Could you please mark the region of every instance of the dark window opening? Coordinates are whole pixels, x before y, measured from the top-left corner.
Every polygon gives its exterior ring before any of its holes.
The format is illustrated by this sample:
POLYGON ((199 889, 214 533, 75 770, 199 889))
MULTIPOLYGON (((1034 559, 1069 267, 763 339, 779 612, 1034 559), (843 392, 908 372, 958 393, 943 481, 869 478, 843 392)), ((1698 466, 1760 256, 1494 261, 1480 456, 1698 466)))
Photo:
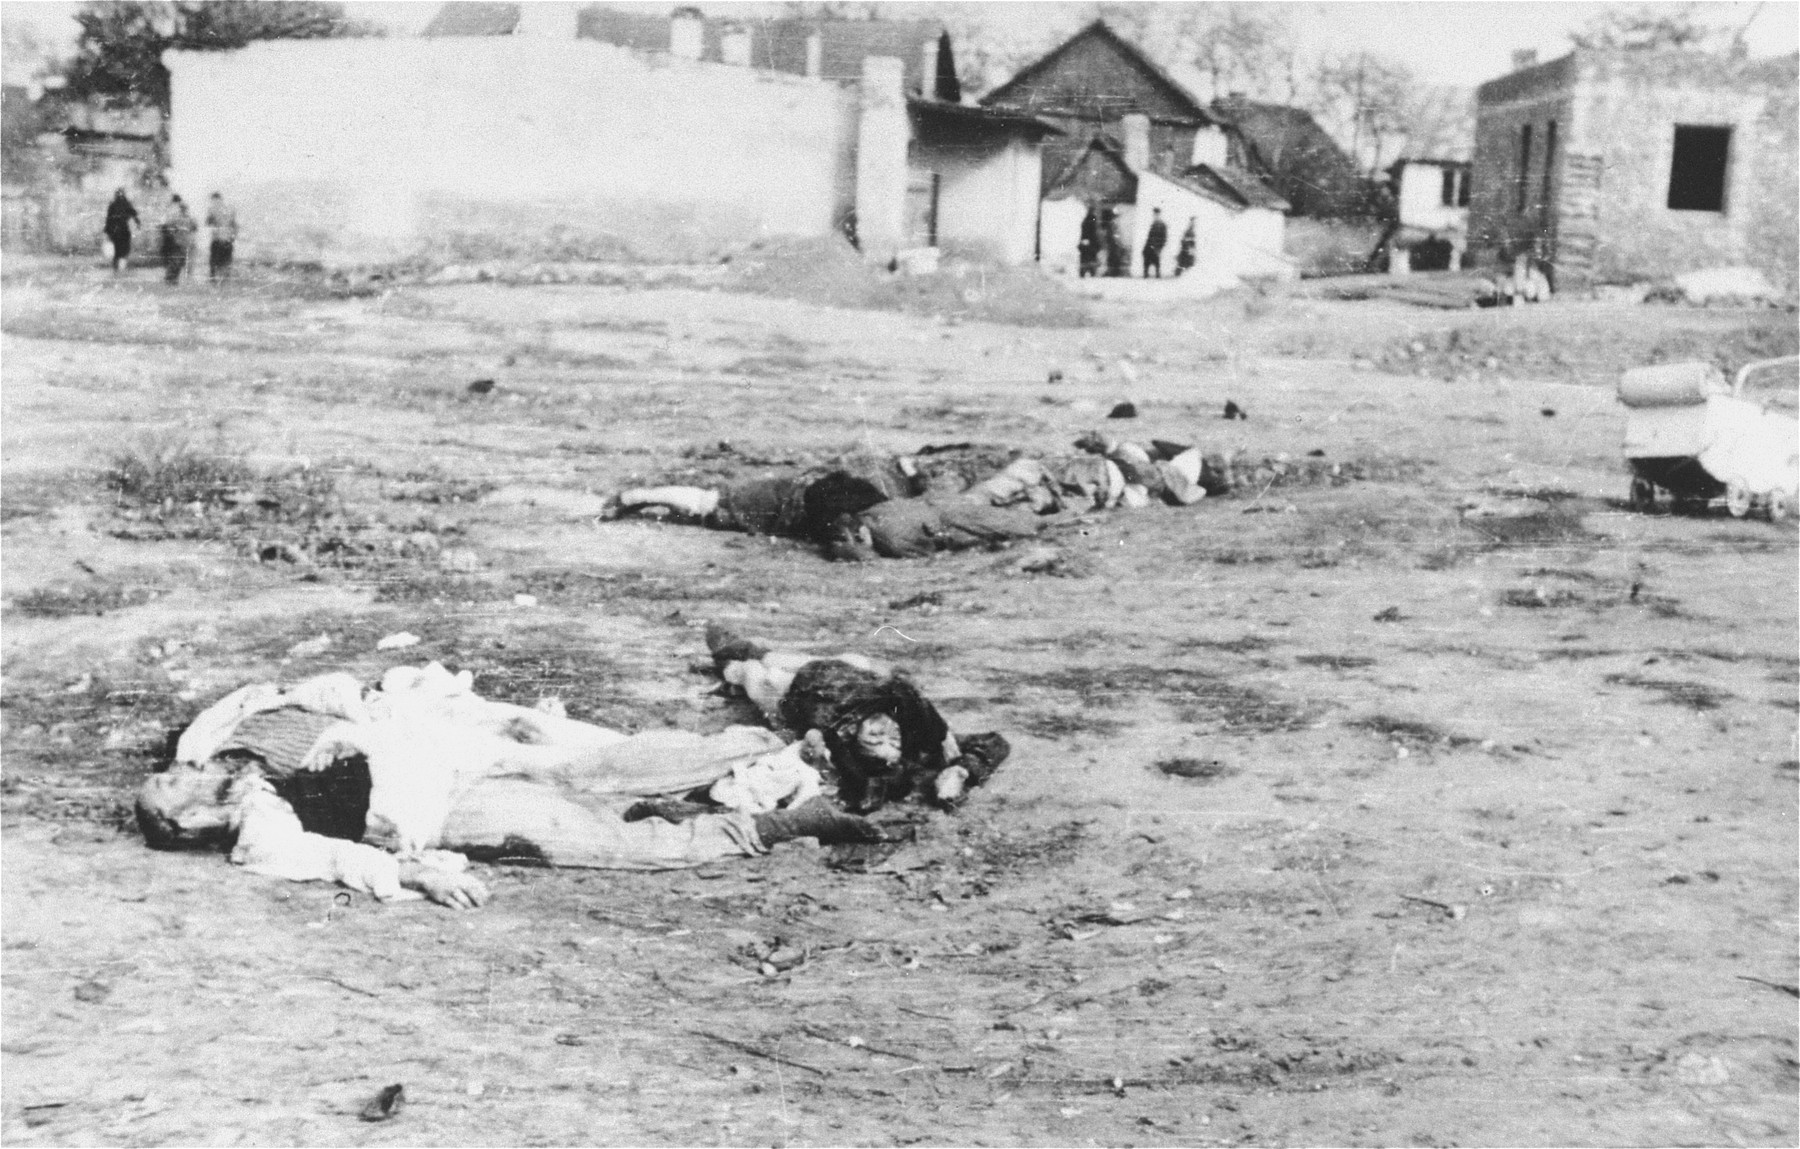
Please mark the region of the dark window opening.
POLYGON ((1519 160, 1516 191, 1516 212, 1525 212, 1529 196, 1531 146, 1532 140, 1532 126, 1528 123, 1521 128, 1519 160))
POLYGON ((1541 202, 1544 213, 1549 214, 1552 194, 1552 185, 1557 139, 1557 121, 1551 120, 1546 124, 1541 192, 1541 202))
POLYGON ((1442 171, 1441 202, 1442 206, 1455 206, 1456 202, 1457 182, 1458 171, 1453 168, 1448 168, 1442 171))
POLYGON ((1678 126, 1674 127, 1674 142, 1667 205, 1670 210, 1721 212, 1725 209, 1726 176, 1731 129, 1727 127, 1678 126))
POLYGON ((1460 174, 1460 178, 1456 206, 1463 207, 1469 206, 1471 197, 1472 169, 1464 169, 1460 174))

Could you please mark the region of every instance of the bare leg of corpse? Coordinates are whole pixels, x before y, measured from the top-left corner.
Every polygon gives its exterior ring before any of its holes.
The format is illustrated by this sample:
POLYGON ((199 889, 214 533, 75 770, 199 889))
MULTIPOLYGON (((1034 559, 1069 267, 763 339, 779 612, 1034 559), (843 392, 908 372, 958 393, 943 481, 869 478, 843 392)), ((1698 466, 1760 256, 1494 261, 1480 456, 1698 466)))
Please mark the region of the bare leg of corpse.
POLYGON ((559 867, 635 870, 664 870, 691 867, 722 858, 752 856, 765 852, 751 815, 740 813, 706 814, 676 825, 656 818, 627 823, 610 810, 579 805, 544 784, 499 780, 478 783, 461 793, 454 802, 439 845, 479 859, 501 861, 528 861, 559 867))
POLYGON ((630 489, 618 494, 618 505, 622 510, 629 511, 645 507, 662 506, 688 517, 703 518, 713 513, 718 507, 720 495, 717 490, 686 486, 664 486, 660 487, 630 489))

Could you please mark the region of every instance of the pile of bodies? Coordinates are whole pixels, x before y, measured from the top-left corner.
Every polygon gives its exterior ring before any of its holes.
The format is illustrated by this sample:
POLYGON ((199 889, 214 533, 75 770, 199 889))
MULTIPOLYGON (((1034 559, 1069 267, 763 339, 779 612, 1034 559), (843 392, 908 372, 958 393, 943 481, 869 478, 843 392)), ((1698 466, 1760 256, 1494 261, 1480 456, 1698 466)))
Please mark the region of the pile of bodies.
POLYGON ((145 780, 136 812, 147 843, 156 848, 224 848, 249 871, 299 881, 332 881, 388 899, 419 898, 468 909, 487 900, 487 888, 466 869, 469 858, 572 867, 659 870, 766 852, 773 844, 806 836, 833 844, 880 841, 883 831, 860 815, 916 793, 945 808, 956 805, 1006 758, 1007 744, 995 733, 956 739, 936 710, 904 675, 881 673, 866 663, 785 653, 716 630, 708 635, 725 678, 739 684, 791 738, 761 727, 735 726, 710 736, 670 729, 628 735, 566 717, 553 701, 530 708, 480 698, 467 671, 453 676, 438 664, 393 667, 367 692, 348 674, 325 675, 284 690, 270 683, 243 687, 202 712, 181 735, 171 767, 145 780), (847 813, 824 798, 825 771, 836 777, 840 795, 858 814, 847 813))
POLYGON ((852 455, 787 476, 746 480, 715 488, 674 485, 629 489, 616 496, 610 515, 663 514, 721 529, 792 537, 817 542, 839 559, 902 558, 999 544, 1035 535, 1053 515, 1063 512, 1145 506, 1158 501, 1187 506, 1233 487, 1231 460, 1190 446, 1156 440, 1144 445, 1092 431, 1076 441, 1076 454, 1031 459, 1003 448, 974 444, 927 447, 910 456, 852 455))

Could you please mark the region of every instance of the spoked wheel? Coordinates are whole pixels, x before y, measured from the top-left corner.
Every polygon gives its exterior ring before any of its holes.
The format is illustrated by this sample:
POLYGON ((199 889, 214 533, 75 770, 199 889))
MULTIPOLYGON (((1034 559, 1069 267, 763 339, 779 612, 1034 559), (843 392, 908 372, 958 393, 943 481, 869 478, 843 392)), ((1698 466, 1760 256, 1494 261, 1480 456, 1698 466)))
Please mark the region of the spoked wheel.
POLYGON ((1634 477, 1631 483, 1628 498, 1628 505, 1631 510, 1642 512, 1649 512, 1655 508, 1656 489, 1654 484, 1648 480, 1640 477, 1634 477))
POLYGON ((1788 518, 1793 509, 1787 495, 1780 491, 1772 491, 1765 499, 1765 512, 1769 521, 1773 523, 1782 522, 1788 518))
POLYGON ((1734 482, 1728 485, 1725 497, 1728 513, 1735 518, 1744 518, 1749 512, 1752 505, 1752 496, 1747 487, 1740 483, 1734 482))

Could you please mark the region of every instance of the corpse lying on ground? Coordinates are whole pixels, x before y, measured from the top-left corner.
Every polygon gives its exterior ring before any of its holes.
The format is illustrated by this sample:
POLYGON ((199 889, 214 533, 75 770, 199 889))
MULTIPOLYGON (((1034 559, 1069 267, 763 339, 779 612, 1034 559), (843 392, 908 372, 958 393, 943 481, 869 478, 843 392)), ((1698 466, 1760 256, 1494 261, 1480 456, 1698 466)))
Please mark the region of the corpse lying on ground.
POLYGON ((255 872, 301 881, 335 881, 386 899, 423 896, 450 906, 470 907, 484 902, 488 891, 465 870, 467 857, 573 867, 650 870, 688 867, 721 858, 758 855, 777 842, 809 836, 826 843, 880 840, 879 829, 808 794, 804 744, 789 745, 766 729, 736 726, 711 736, 671 730, 627 735, 551 713, 483 699, 473 692, 469 674, 452 675, 436 664, 394 668, 366 695, 348 674, 326 675, 284 691, 266 683, 238 690, 201 714, 182 734, 171 769, 145 780, 136 811, 148 845, 160 848, 231 845, 231 860, 255 872), (613 807, 636 796, 681 792, 709 784, 735 804, 674 824, 656 817, 627 823, 613 807), (804 801, 788 810, 774 807, 771 792, 804 801))

